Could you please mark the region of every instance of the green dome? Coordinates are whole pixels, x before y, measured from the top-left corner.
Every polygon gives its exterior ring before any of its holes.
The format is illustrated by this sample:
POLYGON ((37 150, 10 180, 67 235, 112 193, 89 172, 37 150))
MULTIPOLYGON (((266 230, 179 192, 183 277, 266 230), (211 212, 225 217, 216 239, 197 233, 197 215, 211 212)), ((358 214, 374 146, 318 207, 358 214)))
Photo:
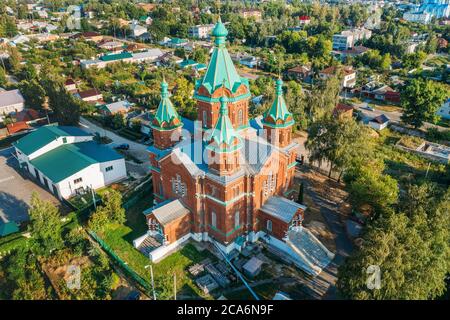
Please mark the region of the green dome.
POLYGON ((212 36, 216 38, 215 41, 216 44, 219 45, 224 43, 226 38, 228 34, 228 31, 225 26, 222 22, 219 16, 219 19, 214 28, 212 32, 212 36))

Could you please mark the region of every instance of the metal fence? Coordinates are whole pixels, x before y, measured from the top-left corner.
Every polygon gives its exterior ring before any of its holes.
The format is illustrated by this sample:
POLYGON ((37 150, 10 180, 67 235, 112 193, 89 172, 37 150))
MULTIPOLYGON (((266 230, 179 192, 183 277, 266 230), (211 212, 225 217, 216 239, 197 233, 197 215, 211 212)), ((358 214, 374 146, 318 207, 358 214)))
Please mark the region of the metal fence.
POLYGON ((126 275, 130 277, 138 284, 148 293, 152 292, 151 291, 151 287, 144 278, 140 276, 123 261, 101 238, 93 231, 89 230, 88 233, 94 241, 96 241, 101 247, 109 256, 113 258, 114 262, 120 266, 126 275))

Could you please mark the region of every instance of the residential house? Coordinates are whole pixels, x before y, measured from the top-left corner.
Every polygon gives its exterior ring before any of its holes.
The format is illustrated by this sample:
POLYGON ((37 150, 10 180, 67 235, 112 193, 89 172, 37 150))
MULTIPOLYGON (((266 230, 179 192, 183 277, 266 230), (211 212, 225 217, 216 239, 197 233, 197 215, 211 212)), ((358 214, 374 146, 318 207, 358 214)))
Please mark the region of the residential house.
POLYGON ((75 81, 71 78, 69 78, 65 80, 64 86, 67 92, 73 93, 77 91, 77 85, 75 81))
POLYGON ((382 130, 388 126, 389 122, 389 118, 388 118, 383 114, 380 115, 372 119, 368 122, 369 126, 376 130, 382 130))
POLYGON ((362 86, 361 91, 362 95, 368 98, 377 100, 381 101, 392 102, 396 103, 400 102, 400 93, 396 91, 390 87, 382 83, 376 81, 372 81, 362 86))
POLYGON ((333 35, 333 50, 347 50, 352 48, 359 41, 370 38, 372 34, 371 30, 363 28, 354 28, 354 29, 342 31, 340 34, 333 35))
POLYGON ((132 62, 135 63, 151 63, 155 62, 161 57, 164 55, 164 52, 159 49, 149 49, 149 50, 141 52, 133 53, 132 56, 132 62))
POLYGON ((302 66, 297 66, 286 71, 286 76, 291 79, 295 79, 298 81, 304 81, 308 78, 309 78, 312 73, 311 69, 309 66, 301 65, 302 66))
POLYGON ((87 89, 89 90, 82 91, 75 94, 78 98, 86 102, 98 102, 103 100, 103 96, 101 92, 96 89, 87 89))
POLYGON ((260 59, 256 57, 252 56, 244 56, 246 57, 242 57, 239 61, 239 63, 246 66, 250 68, 254 68, 259 66, 258 65, 260 64, 260 59))
POLYGON ((47 117, 38 111, 33 109, 25 109, 13 115, 16 122, 24 122, 28 124, 28 125, 47 121, 47 117))
POLYGON ((207 24, 205 25, 199 25, 193 26, 189 28, 189 36, 193 38, 204 39, 209 38, 211 32, 214 27, 214 24, 207 24))
POLYGON ((99 112, 106 116, 109 116, 114 115, 119 113, 124 115, 127 114, 132 106, 132 104, 126 100, 122 100, 124 101, 119 101, 99 106, 98 107, 99 112))
POLYGON ((449 97, 439 109, 437 112, 437 116, 438 115, 442 118, 449 120, 450 120, 450 99, 449 97))
POLYGON ((67 199, 74 195, 103 187, 126 178, 127 174, 124 157, 112 149, 94 141, 93 136, 76 127, 62 126, 43 126, 25 136, 14 143, 15 152, 21 168, 31 174, 41 184, 59 199, 67 199))
POLYGON ((187 43, 188 45, 188 41, 185 39, 175 38, 173 38, 163 44, 164 45, 168 47, 173 48, 184 47, 187 43))
POLYGON ((8 135, 12 135, 20 133, 26 131, 30 130, 32 128, 24 121, 19 121, 21 122, 16 122, 5 125, 8 132, 8 135))
POLYGON ((131 31, 131 37, 136 38, 138 38, 142 36, 148 32, 147 28, 142 26, 138 24, 138 22, 139 21, 133 20, 130 27, 131 31))
POLYGON ((5 91, 0 91, 0 122, 3 122, 4 116, 12 114, 17 113, 23 110, 24 108, 25 101, 22 95, 18 89, 13 90, 5 91))
MULTIPOLYGON (((342 84, 341 82, 342 87, 347 89, 354 88, 354 87, 356 83, 356 70, 346 66, 346 67, 342 68, 343 75, 342 84)), ((323 80, 325 80, 333 76, 335 76, 338 69, 334 66, 329 66, 331 67, 326 68, 319 72, 319 78, 323 80)))
POLYGON ((107 50, 114 53, 119 53, 123 51, 124 51, 124 45, 122 42, 116 41, 102 41, 98 43, 97 46, 100 49, 107 50))
POLYGON ((306 25, 310 24, 311 20, 310 16, 305 15, 301 15, 300 17, 299 15, 299 24, 302 25, 306 25))
POLYGON ((105 38, 100 33, 91 31, 87 31, 89 32, 84 32, 78 33, 70 37, 73 39, 78 39, 82 38, 86 40, 87 41, 91 41, 96 43, 100 42, 105 38))
POLYGON ((241 11, 241 16, 246 19, 251 18, 255 19, 258 22, 262 20, 262 11, 257 9, 245 9, 241 11))
POLYGON ((353 116, 353 107, 349 105, 341 103, 338 103, 334 109, 333 110, 333 116, 340 119, 348 118, 352 118, 353 116))

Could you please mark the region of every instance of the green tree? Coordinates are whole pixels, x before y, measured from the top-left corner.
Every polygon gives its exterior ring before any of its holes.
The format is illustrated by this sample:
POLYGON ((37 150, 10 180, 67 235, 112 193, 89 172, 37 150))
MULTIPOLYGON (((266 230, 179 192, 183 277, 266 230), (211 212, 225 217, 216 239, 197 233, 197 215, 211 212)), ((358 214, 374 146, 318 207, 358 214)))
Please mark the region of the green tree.
POLYGON ((420 128, 425 121, 436 123, 438 119, 436 112, 441 106, 447 97, 447 91, 441 84, 420 78, 416 78, 408 82, 406 86, 404 86, 401 92, 401 104, 404 110, 401 119, 407 124, 411 125, 415 128, 420 128))
POLYGON ((7 82, 6 72, 4 68, 0 66, 0 86, 4 86, 6 85, 8 81, 7 82))
POLYGON ((339 267, 337 286, 339 292, 344 298, 353 299, 400 299, 404 300, 421 299, 431 299, 441 296, 446 290, 446 276, 450 270, 450 190, 440 197, 431 191, 430 185, 412 186, 403 201, 405 212, 396 212, 388 211, 371 224, 364 235, 362 245, 345 263, 339 267), (369 289, 367 285, 368 275, 367 271, 370 265, 379 267, 380 273, 380 288, 369 289))
POLYGON ((427 55, 424 51, 419 51, 414 53, 404 55, 402 62, 403 67, 407 69, 419 68, 422 64, 425 59, 426 59, 427 55))
POLYGON ((119 191, 111 189, 102 194, 102 205, 98 206, 95 212, 91 217, 89 221, 89 227, 95 231, 99 231, 103 229, 106 225, 113 222, 115 223, 122 224, 126 221, 125 210, 122 206, 122 197, 119 191))
POLYGON ((37 110, 42 109, 43 104, 45 101, 46 92, 39 82, 35 78, 30 81, 24 80, 19 83, 19 88, 21 92, 25 99, 26 106, 37 110))
POLYGON ((367 128, 357 123, 353 119, 328 117, 324 117, 319 120, 312 123, 308 130, 308 138, 305 145, 309 152, 309 160, 312 162, 318 162, 320 167, 324 161, 330 162, 329 178, 333 170, 338 170, 341 174, 347 170, 355 166, 356 162, 361 162, 372 155, 373 147, 367 128))
POLYGON ((40 254, 47 255, 52 251, 61 248, 63 244, 61 233, 62 226, 60 213, 57 207, 53 203, 46 201, 40 199, 37 193, 34 192, 31 198, 30 207, 28 211, 30 218, 29 230, 31 233, 33 241, 33 250, 40 254))
POLYGON ((72 95, 66 91, 64 85, 57 80, 46 79, 45 82, 44 87, 49 99, 49 106, 53 111, 59 124, 62 125, 78 125, 79 119, 81 112, 81 103, 72 95))

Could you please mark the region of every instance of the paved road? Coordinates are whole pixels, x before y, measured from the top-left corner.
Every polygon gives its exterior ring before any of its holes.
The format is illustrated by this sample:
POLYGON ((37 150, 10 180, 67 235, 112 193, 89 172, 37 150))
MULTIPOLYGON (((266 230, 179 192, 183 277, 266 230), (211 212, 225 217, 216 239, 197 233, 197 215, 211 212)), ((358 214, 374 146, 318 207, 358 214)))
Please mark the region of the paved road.
MULTIPOLYGON (((361 112, 363 116, 363 122, 369 121, 375 117, 380 115, 383 114, 387 116, 389 118, 390 122, 396 123, 400 123, 401 121, 402 112, 395 111, 391 112, 384 111, 376 108, 376 105, 373 111, 368 110, 363 108, 368 104, 366 103, 361 103, 363 104, 355 105, 357 108, 357 110, 361 111, 361 112)), ((444 127, 425 122, 422 127, 422 129, 435 128, 436 128, 440 131, 444 131, 449 129, 444 127)))
POLYGON ((92 134, 98 133, 103 136, 106 136, 112 140, 114 144, 118 145, 119 144, 128 144, 131 148, 127 151, 141 161, 145 162, 149 162, 148 152, 147 150, 148 146, 125 138, 97 125, 82 117, 80 117, 80 121, 79 123, 83 130, 87 131, 92 134))
MULTIPOLYGON (((304 284, 317 294, 314 298, 329 299, 336 299, 336 288, 335 284, 337 280, 337 269, 344 261, 347 256, 349 256, 353 249, 353 244, 347 236, 345 226, 341 221, 338 209, 340 203, 324 198, 318 193, 312 191, 305 179, 301 179, 305 182, 305 193, 320 207, 320 211, 326 222, 328 227, 335 237, 335 242, 336 246, 335 257, 331 263, 315 278, 310 280, 306 280, 304 284)), ((301 173, 297 171, 296 175, 301 177, 301 173)))
POLYGON ((28 209, 32 193, 36 191, 41 199, 52 201, 55 205, 60 203, 50 192, 36 183, 20 175, 18 171, 18 162, 12 155, 15 149, 11 147, 1 150, 0 151, 0 220, 5 221, 11 221, 20 222, 28 220, 28 209))

